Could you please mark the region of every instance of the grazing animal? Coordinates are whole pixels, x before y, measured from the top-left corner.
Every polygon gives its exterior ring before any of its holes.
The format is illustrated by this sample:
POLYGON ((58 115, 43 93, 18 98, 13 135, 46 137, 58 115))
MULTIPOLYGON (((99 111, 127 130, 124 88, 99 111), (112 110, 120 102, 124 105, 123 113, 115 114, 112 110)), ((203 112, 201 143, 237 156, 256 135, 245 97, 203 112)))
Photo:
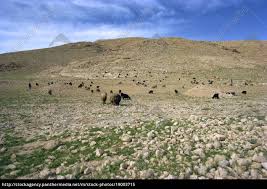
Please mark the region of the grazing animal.
POLYGON ((233 86, 233 80, 231 78, 230 82, 230 86, 233 86))
POLYGON ((213 99, 219 99, 219 93, 215 93, 212 98, 213 99))
POLYGON ((111 95, 110 99, 110 103, 113 105, 118 106, 120 104, 121 100, 121 96, 118 94, 113 94, 115 95, 111 95))
POLYGON ((100 92, 100 89, 98 88, 97 87, 96 92, 100 92))
POLYGON ((235 92, 231 92, 230 93, 232 96, 236 96, 236 93, 235 92))
POLYGON ((245 81, 245 85, 248 85, 247 81, 246 83, 245 81))
POLYGON ((69 85, 72 86, 72 82, 70 82, 69 85))
POLYGON ((52 91, 53 90, 49 89, 48 94, 51 95, 52 95, 52 91))
POLYGON ((161 86, 165 88, 167 86, 165 84, 161 86))
POLYGON ((101 98, 101 99, 104 105, 106 103, 107 97, 107 93, 105 92, 106 93, 102 93, 101 98))
POLYGON ((247 94, 247 91, 242 91, 242 94, 247 94))
POLYGON ((97 88, 100 88, 100 86, 97 86, 97 88))
POLYGON ((122 98, 123 99, 127 100, 131 100, 131 97, 127 94, 121 92, 121 90, 119 90, 119 93, 122 98))
POLYGON ((175 89, 174 91, 177 95, 178 94, 178 90, 175 89))
POLYGON ((212 80, 208 80, 209 85, 210 84, 213 84, 213 81, 212 80))
POLYGON ((94 93, 94 90, 91 90, 91 93, 94 93))
POLYGON ((150 89, 149 94, 153 94, 153 90, 151 90, 150 89))
POLYGON ((157 85, 153 85, 152 88, 157 88, 157 85))
POLYGON ((37 84, 36 82, 36 86, 39 86, 38 82, 37 84))
POLYGON ((31 83, 30 82, 28 85, 29 89, 30 91, 32 87, 31 83))
POLYGON ((113 94, 113 92, 114 91, 110 90, 110 94, 113 94))
POLYGON ((84 85, 83 81, 78 87, 78 88, 82 88, 84 85))

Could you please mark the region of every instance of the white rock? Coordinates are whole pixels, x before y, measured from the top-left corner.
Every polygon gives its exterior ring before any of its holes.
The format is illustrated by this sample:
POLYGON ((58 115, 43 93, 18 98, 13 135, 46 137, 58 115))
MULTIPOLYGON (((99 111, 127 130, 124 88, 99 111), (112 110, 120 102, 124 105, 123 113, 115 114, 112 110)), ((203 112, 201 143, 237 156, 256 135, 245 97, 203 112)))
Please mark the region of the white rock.
POLYGON ((72 150, 71 153, 74 154, 78 153, 78 150, 76 149, 74 150, 72 150))
POLYGON ((96 143, 95 141, 94 141, 93 140, 90 144, 91 147, 97 144, 96 143))
POLYGON ((152 169, 148 169, 148 170, 141 171, 140 174, 140 178, 143 179, 148 179, 153 177, 154 175, 154 171, 152 169))
POLYGON ((59 142, 56 140, 50 140, 52 141, 48 141, 44 146, 44 149, 49 150, 51 150, 55 148, 59 145, 59 142))
POLYGON ((220 141, 223 141, 227 138, 223 135, 219 134, 215 134, 214 137, 214 139, 216 139, 220 141))
POLYGON ((264 163, 261 163, 263 168, 266 170, 267 170, 267 162, 262 162, 264 163))
POLYGON ((75 178, 72 174, 69 174, 65 176, 65 179, 71 180, 75 178))
POLYGON ((256 155, 256 154, 252 157, 252 161, 258 162, 261 163, 266 162, 266 159, 263 154, 256 155))
POLYGON ((148 139, 151 140, 155 137, 155 135, 153 131, 150 131, 147 135, 148 139))
POLYGON ((202 158, 206 156, 205 155, 202 149, 200 148, 195 150, 194 149, 193 154, 195 154, 202 158))
POLYGON ((7 169, 12 169, 10 170, 16 169, 16 165, 13 164, 9 164, 7 167, 7 169))
POLYGON ((64 167, 63 167, 59 166, 61 167, 56 168, 56 173, 57 175, 63 172, 64 171, 64 167))
POLYGON ((226 160, 226 157, 224 155, 220 155, 216 154, 214 158, 214 161, 217 163, 221 161, 226 160))
POLYGON ((257 170, 256 169, 252 169, 250 172, 250 174, 253 180, 254 179, 258 179, 259 175, 257 170))
POLYGON ((164 153, 164 151, 162 150, 156 150, 155 154, 157 158, 158 157, 162 157, 164 153))
POLYGON ((222 167, 226 167, 230 164, 229 161, 225 160, 221 160, 223 161, 219 161, 218 164, 218 165, 222 167))
POLYGON ((238 159, 237 162, 238 165, 241 166, 246 166, 250 164, 250 161, 246 159, 238 159))
POLYGON ((84 144, 88 143, 88 140, 82 140, 81 143, 84 144))
POLYGON ((84 170, 84 174, 87 175, 91 173, 92 171, 89 167, 84 170))
POLYGON ((10 176, 17 176, 18 172, 20 171, 18 170, 14 170, 16 171, 11 171, 10 174, 10 176))
POLYGON ((7 150, 4 146, 2 149, 1 147, 0 153, 2 153, 6 151, 7 150))
POLYGON ((214 148, 217 149, 221 147, 221 143, 220 142, 216 140, 213 144, 214 148))
POLYGON ((44 179, 48 177, 51 173, 49 170, 49 169, 46 168, 40 172, 39 175, 41 179, 44 179))
POLYGON ((96 157, 100 157, 103 153, 103 150, 99 149, 96 149, 95 153, 96 155, 96 157))
POLYGON ((11 156, 11 160, 14 161, 16 160, 16 154, 12 154, 11 156))
POLYGON ((61 180, 65 179, 65 177, 61 175, 58 175, 57 178, 57 180, 61 180))
POLYGON ((143 159, 144 159, 148 158, 150 154, 149 151, 144 151, 142 155, 143 159))
POLYGON ((205 176, 207 172, 207 167, 202 165, 197 169, 199 175, 201 175, 205 176))
POLYGON ((169 176, 165 177, 166 180, 170 180, 177 179, 179 178, 173 175, 168 175, 169 176))
POLYGON ((122 141, 125 142, 131 142, 132 141, 132 137, 130 135, 124 134, 121 138, 122 141))

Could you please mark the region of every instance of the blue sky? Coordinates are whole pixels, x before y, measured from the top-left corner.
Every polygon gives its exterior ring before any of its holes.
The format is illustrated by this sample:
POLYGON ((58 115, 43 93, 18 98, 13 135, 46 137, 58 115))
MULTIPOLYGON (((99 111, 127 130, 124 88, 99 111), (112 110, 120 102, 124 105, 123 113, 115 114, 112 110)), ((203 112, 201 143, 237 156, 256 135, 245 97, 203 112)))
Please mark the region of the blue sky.
POLYGON ((60 34, 65 35, 71 42, 84 41, 94 41, 100 39, 104 39, 128 37, 180 37, 197 40, 235 40, 254 39, 267 40, 267 0, 157 0, 7 0, 0 3, 0 53, 17 51, 48 47, 52 40, 60 34))

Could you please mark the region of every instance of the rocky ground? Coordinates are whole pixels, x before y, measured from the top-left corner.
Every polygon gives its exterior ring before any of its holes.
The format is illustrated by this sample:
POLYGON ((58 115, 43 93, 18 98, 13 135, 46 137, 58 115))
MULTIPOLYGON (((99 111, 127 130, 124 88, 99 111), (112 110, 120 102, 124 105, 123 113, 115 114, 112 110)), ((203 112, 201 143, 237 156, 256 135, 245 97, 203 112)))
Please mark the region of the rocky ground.
POLYGON ((266 101, 259 103, 253 100, 235 99, 207 100, 203 103, 198 100, 189 99, 178 104, 163 102, 152 103, 144 105, 137 101, 124 101, 121 106, 117 107, 110 105, 71 102, 65 103, 34 104, 17 106, 8 105, 1 109, 1 148, 0 168, 1 178, 26 178, 59 179, 113 178, 170 179, 258 179, 267 178, 267 160, 266 132, 267 126, 266 101))

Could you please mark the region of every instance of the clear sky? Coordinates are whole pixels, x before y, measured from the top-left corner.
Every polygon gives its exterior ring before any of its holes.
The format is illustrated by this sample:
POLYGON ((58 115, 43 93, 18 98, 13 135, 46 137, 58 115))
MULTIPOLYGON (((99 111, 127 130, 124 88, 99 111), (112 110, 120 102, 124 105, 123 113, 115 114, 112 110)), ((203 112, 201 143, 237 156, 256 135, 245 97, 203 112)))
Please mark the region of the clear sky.
POLYGON ((100 39, 104 39, 128 37, 179 37, 197 40, 241 40, 248 39, 267 40, 267 0, 8 0, 0 2, 0 53, 49 47, 49 44, 59 35, 59 39, 63 40, 62 35, 72 42, 83 41, 94 41, 100 39))

